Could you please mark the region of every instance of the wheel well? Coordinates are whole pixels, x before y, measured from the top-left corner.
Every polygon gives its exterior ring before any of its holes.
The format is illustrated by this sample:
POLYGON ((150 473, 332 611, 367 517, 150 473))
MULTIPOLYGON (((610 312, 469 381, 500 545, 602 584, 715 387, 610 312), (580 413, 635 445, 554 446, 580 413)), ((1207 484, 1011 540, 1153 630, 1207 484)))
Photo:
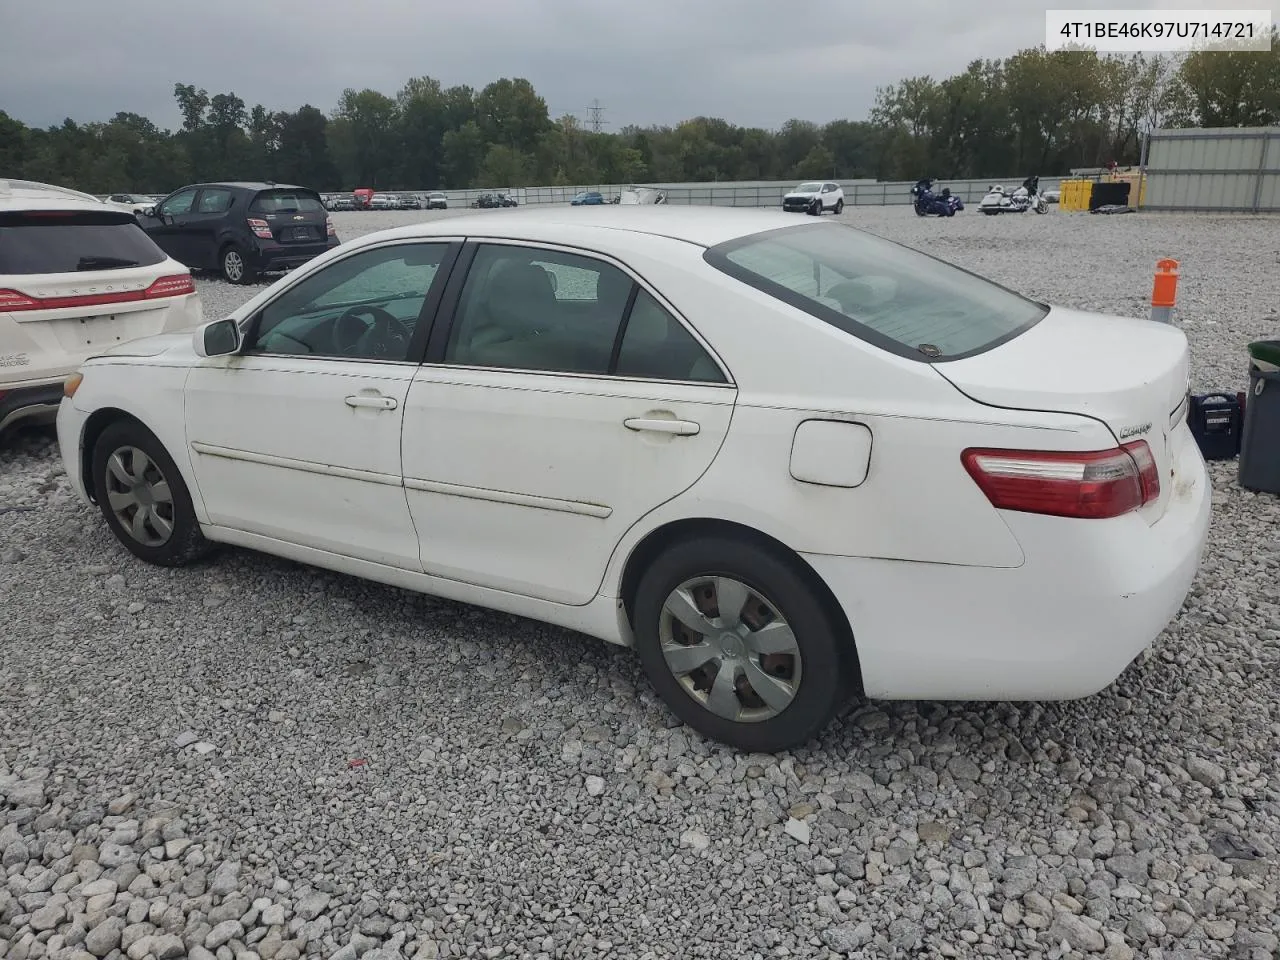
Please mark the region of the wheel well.
POLYGON ((729 521, 708 518, 675 521, 651 531, 633 549, 625 564, 620 585, 620 593, 628 623, 634 628, 634 606, 639 583, 643 574, 659 555, 682 542, 704 537, 720 537, 752 543, 769 551, 792 567, 809 585, 853 654, 850 670, 857 695, 861 696, 864 690, 855 639, 848 617, 829 587, 811 566, 792 549, 776 539, 751 527, 729 521))
POLYGON ((89 497, 96 503, 95 485, 96 481, 92 471, 93 450, 101 434, 113 423, 124 421, 131 421, 146 429, 146 425, 136 417, 120 409, 107 407, 94 411, 87 420, 83 434, 80 452, 82 482, 89 497))

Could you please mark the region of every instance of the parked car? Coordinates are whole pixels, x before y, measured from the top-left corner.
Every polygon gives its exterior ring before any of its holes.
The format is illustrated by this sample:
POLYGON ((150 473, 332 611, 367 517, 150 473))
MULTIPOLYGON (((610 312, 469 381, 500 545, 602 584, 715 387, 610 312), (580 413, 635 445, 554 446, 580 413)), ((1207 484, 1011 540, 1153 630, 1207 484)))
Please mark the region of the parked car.
POLYGON ((398 201, 396 197, 390 194, 382 193, 377 193, 372 196, 370 202, 370 209, 375 210, 392 210, 398 208, 398 201))
POLYGON ((332 198, 330 202, 326 204, 327 208, 333 211, 344 211, 357 209, 357 203, 355 198, 351 195, 339 195, 332 198))
POLYGON ((189 270, 165 254, 140 228, 134 214, 84 193, 44 183, 0 180, 0 433, 19 422, 52 422, 62 397, 63 382, 88 355, 134 339, 158 333, 189 330, 200 324, 203 312, 189 270))
POLYGON ((122 193, 109 195, 106 202, 122 209, 126 209, 134 213, 140 213, 153 206, 155 201, 150 197, 145 195, 122 193))
POLYGON ((515 198, 505 193, 499 193, 496 195, 497 205, 501 207, 517 207, 518 203, 515 198))
POLYGON ((434 209, 447 209, 448 203, 446 195, 442 192, 437 191, 427 194, 425 207, 429 210, 434 209))
POLYGON ((408 194, 402 194, 397 199, 397 209, 421 209, 422 205, 421 201, 416 195, 408 194))
POLYGON ((844 210, 844 199, 842 187, 838 183, 830 182, 805 182, 783 197, 782 208, 788 212, 803 212, 813 215, 819 215, 829 210, 838 215, 844 210))
POLYGON ((590 191, 577 193, 570 201, 571 205, 602 205, 606 203, 604 196, 600 192, 590 191))
POLYGON ((369 210, 372 206, 373 190, 369 188, 356 188, 352 194, 356 209, 361 210, 369 210))
POLYGON ((499 208, 501 204, 496 194, 486 193, 478 196, 470 205, 474 208, 480 208, 484 209, 499 208))
POLYGON ((565 221, 553 211, 493 220, 438 219, 360 237, 188 336, 143 340, 87 362, 68 384, 57 427, 68 480, 139 559, 182 566, 219 541, 556 624, 635 648, 652 684, 675 714, 700 733, 748 751, 775 751, 808 742, 850 698, 999 700, 1080 698, 1107 686, 1177 613, 1197 569, 1210 521, 1209 477, 1186 420, 1189 344, 1177 327, 1044 305, 917 251, 843 226, 766 211, 609 207, 565 221))
POLYGON ((254 282, 260 274, 291 269, 339 245, 339 240, 317 192, 306 188, 281 184, 246 182, 193 184, 176 191, 138 218, 144 230, 168 255, 192 268, 219 271, 227 282, 245 284, 254 282))

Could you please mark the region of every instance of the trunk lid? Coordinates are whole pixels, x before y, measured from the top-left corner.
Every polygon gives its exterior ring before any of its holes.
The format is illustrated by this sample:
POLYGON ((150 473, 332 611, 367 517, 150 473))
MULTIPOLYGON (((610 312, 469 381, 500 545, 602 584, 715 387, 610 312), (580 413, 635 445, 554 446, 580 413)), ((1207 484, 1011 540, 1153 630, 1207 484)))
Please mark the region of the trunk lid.
POLYGON ((1162 516, 1174 486, 1172 467, 1185 434, 1174 436, 1175 429, 1185 417, 1189 378, 1189 350, 1185 335, 1175 327, 1150 321, 1089 313, 1055 306, 1040 322, 1012 340, 976 356, 934 364, 934 369, 965 395, 984 405, 1012 409, 1029 409, 1087 416, 1105 423, 1119 445, 1143 439, 1149 446, 1160 471, 1160 498, 1141 511, 1150 523, 1162 516))

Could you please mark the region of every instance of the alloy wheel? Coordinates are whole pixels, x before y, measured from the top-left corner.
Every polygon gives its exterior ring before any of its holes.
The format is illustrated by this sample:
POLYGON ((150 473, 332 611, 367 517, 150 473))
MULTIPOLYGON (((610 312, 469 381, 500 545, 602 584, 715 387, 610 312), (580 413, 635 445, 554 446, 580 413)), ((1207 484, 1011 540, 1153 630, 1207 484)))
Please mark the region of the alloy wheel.
POLYGON ((223 263, 224 274, 229 281, 238 283, 242 278, 244 274, 244 264, 243 259, 237 250, 231 249, 224 254, 223 263))

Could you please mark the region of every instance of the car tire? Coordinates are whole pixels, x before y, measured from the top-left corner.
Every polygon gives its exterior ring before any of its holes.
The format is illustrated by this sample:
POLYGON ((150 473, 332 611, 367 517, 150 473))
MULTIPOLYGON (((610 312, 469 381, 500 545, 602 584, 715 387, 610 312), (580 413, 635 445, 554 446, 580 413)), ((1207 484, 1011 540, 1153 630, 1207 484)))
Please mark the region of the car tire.
POLYGON ((150 430, 134 420, 119 420, 106 427, 97 439, 92 452, 92 483, 98 505, 108 525, 119 541, 138 558, 158 566, 175 567, 186 565, 209 553, 213 546, 203 536, 183 477, 161 442, 150 430))
POLYGON ((743 751, 771 753, 799 747, 818 735, 850 697, 849 665, 855 657, 821 601, 794 562, 750 541, 717 537, 682 541, 661 554, 642 575, 637 588, 633 619, 636 650, 652 685, 675 716, 703 736, 743 751), (742 600, 742 614, 719 615, 721 585, 742 600), (690 643, 698 634, 676 619, 671 609, 680 609, 706 627, 701 641, 690 643), (714 604, 716 618, 705 617, 689 603, 714 604), (759 640, 762 631, 781 622, 781 627, 759 640), (751 681, 767 688, 768 702, 751 681), (697 651, 690 657, 679 652, 686 646, 697 651), (679 673, 704 656, 707 660, 679 673))
POLYGON ((813 216, 821 216, 823 209, 821 198, 815 198, 811 203, 809 207, 808 213, 813 216))
POLYGON ((219 265, 221 276, 229 283, 240 285, 252 284, 256 280, 257 274, 243 250, 237 244, 228 244, 221 251, 219 257, 219 265))
POLYGON ((839 199, 836 204, 834 208, 834 215, 841 215, 844 208, 844 203, 843 199, 839 199))

